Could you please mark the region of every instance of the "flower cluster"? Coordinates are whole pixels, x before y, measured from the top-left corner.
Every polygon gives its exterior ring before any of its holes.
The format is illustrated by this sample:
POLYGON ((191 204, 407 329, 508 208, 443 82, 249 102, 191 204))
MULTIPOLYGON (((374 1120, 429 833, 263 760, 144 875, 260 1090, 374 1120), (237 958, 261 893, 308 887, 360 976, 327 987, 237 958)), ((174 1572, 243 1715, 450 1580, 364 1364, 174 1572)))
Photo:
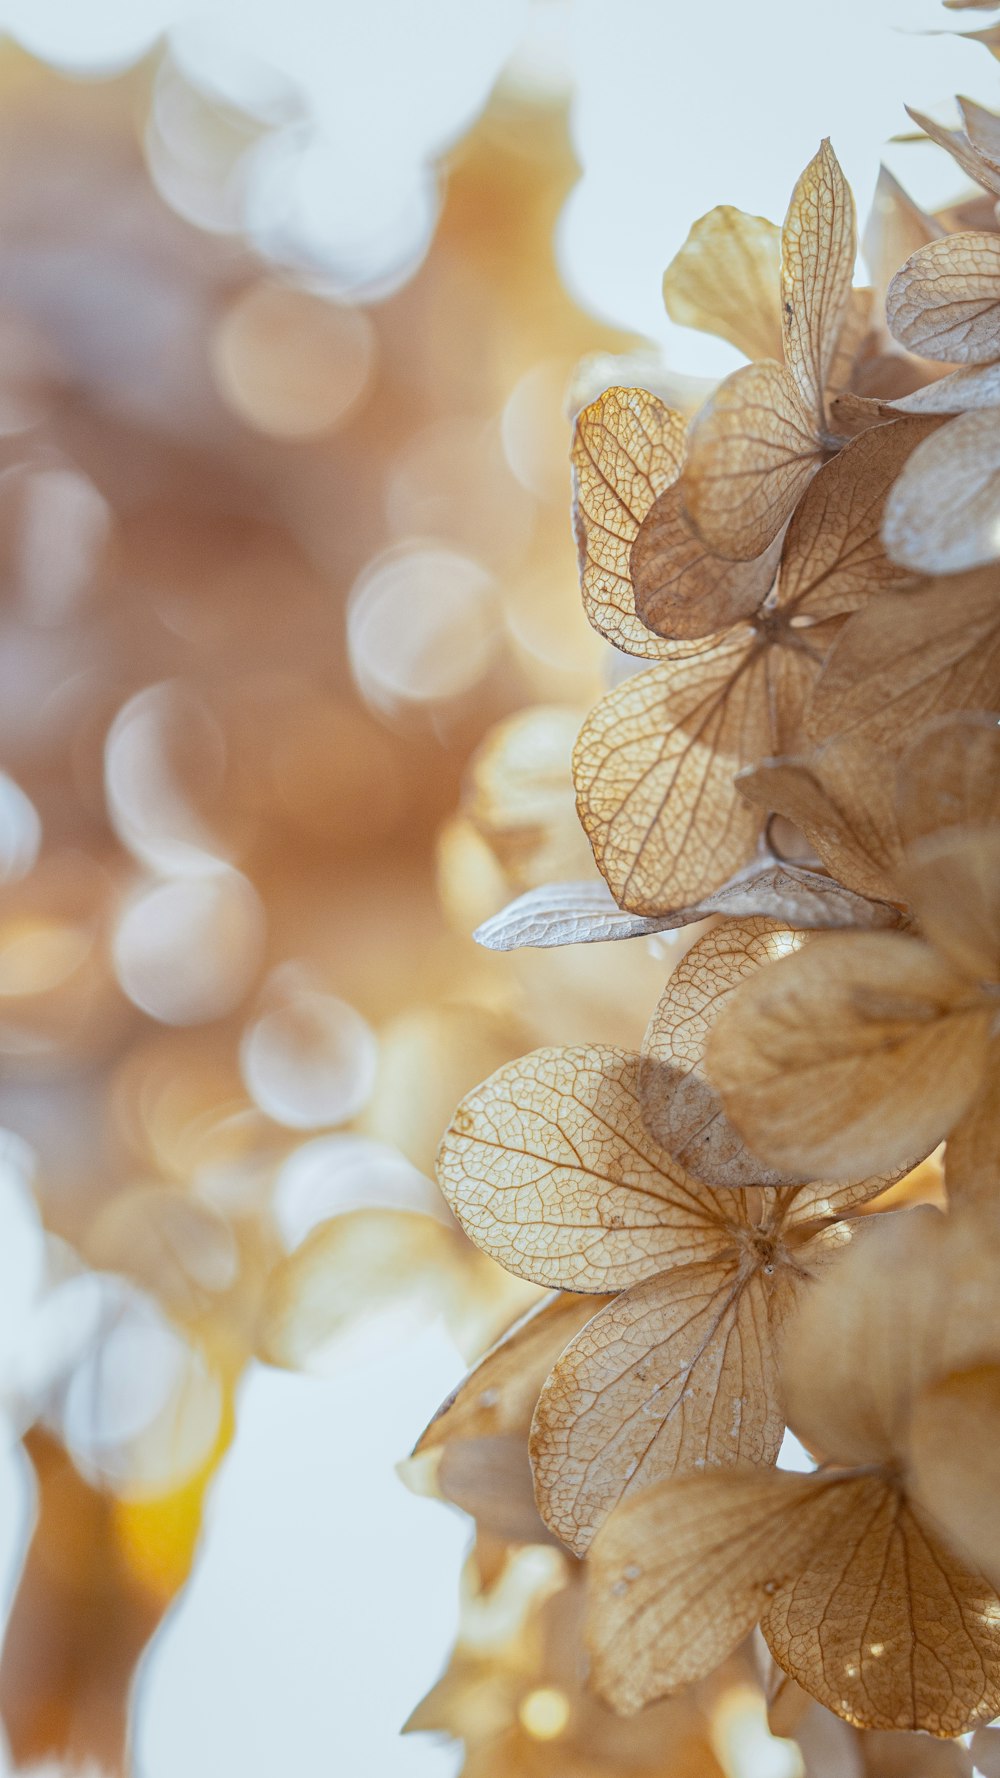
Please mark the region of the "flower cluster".
POLYGON ((599 1697, 624 1714, 705 1685, 757 1629, 788 1685, 856 1731, 960 1736, 1000 1713, 1000 1222, 1000 231, 1000 118, 964 100, 959 132, 916 119, 990 196, 939 217, 923 214, 885 174, 864 245, 876 289, 852 288, 857 241, 853 198, 828 141, 798 179, 783 227, 723 206, 698 222, 664 277, 668 313, 727 339, 748 357, 691 418, 642 388, 608 387, 577 416, 573 446, 576 524, 586 616, 621 654, 636 658, 586 718, 572 759, 578 811, 603 880, 534 885, 478 934, 493 949, 613 940, 693 927, 637 1052, 596 1044, 540 1050, 502 1068, 460 1104, 439 1152, 440 1186, 471 1240, 512 1273, 554 1292, 484 1358, 419 1441, 412 1471, 476 1515, 481 1533, 531 1544, 554 1538, 585 1562, 590 1680, 599 1697), (943 1141, 947 1209, 925 1206, 926 1161, 943 1141), (787 1426, 816 1466, 807 1474, 775 1467, 787 1426))

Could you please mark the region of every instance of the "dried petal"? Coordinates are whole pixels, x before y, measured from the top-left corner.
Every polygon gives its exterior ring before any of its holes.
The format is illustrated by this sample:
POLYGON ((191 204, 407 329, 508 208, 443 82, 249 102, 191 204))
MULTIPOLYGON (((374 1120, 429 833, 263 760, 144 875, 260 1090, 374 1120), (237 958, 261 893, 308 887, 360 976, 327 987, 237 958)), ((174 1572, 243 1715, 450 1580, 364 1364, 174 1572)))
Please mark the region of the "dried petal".
POLYGON ((994 171, 1000 172, 1000 116, 966 97, 959 96, 957 101, 965 132, 973 148, 990 166, 994 171))
POLYGON ((946 1544, 935 1525, 890 1482, 875 1474, 833 1482, 825 1498, 821 1478, 811 1478, 815 1502, 798 1516, 814 1520, 820 1533, 800 1574, 790 1586, 779 1588, 762 1613, 761 1627, 775 1660, 826 1707, 864 1729, 924 1730, 939 1735, 957 1735, 993 1717, 1000 1706, 1000 1601, 988 1582, 946 1544))
POLYGON ((895 813, 901 839, 905 846, 945 828, 987 825, 1000 819, 1000 728, 997 717, 975 712, 962 712, 925 725, 900 761, 896 774, 895 813))
POLYGON ((809 758, 768 760, 740 775, 736 783, 741 794, 764 812, 778 813, 796 826, 834 877, 859 894, 873 898, 897 899, 896 870, 902 853, 895 818, 892 776, 863 743, 849 738, 833 740, 809 758))
POLYGON ((920 247, 942 234, 940 225, 916 205, 884 164, 880 169, 871 209, 862 238, 862 254, 877 290, 884 297, 892 277, 904 261, 920 247))
POLYGON ((630 561, 636 615, 647 628, 664 637, 685 639, 704 636, 726 629, 755 612, 768 594, 776 573, 780 549, 776 540, 761 556, 749 562, 736 562, 710 554, 693 532, 685 516, 680 485, 676 483, 660 495, 642 523, 632 547, 630 561))
POLYGON ((781 290, 785 360, 819 432, 825 425, 825 395, 844 312, 851 287, 856 250, 855 212, 852 194, 828 139, 824 142, 797 182, 782 230, 781 255, 781 290))
POLYGON ((970 996, 968 983, 920 941, 897 934, 828 934, 744 982, 709 1036, 706 1061, 709 1078, 720 1092, 725 1110, 747 1141, 776 1166, 801 1169, 803 1177, 838 1179, 915 1163, 942 1139, 972 1101, 983 1077, 990 1014, 982 1001, 970 996))
POLYGON ((723 381, 692 424, 688 439, 688 457, 681 486, 687 516, 706 547, 718 555, 745 561, 760 556, 781 530, 823 459, 823 449, 816 436, 815 423, 802 401, 790 372, 773 362, 765 360, 740 369, 723 381))
POLYGON ((895 907, 860 896, 827 877, 795 865, 774 862, 745 867, 720 889, 690 905, 650 919, 619 909, 603 879, 545 885, 525 893, 481 925, 472 936, 486 949, 505 951, 531 947, 540 948, 641 937, 690 925, 717 914, 734 918, 758 914, 806 929, 896 926, 901 918, 895 907))
POLYGON ((963 413, 918 445, 886 502, 883 538, 888 554, 900 564, 926 574, 951 574, 1000 559, 1000 526, 996 520, 1000 504, 1000 411, 989 409, 963 413))
POLYGON ((900 874, 903 891, 925 936, 961 971, 973 980, 1000 981, 1000 824, 989 828, 954 828, 931 834, 909 846, 900 874))
POLYGON ((1000 598, 994 574, 981 572, 908 594, 886 592, 850 618, 834 645, 817 682, 807 714, 807 727, 818 742, 839 734, 861 736, 870 747, 897 753, 903 751, 923 722, 960 709, 994 709, 1000 701, 1000 598))
POLYGON ((918 1399, 909 1428, 910 1483, 914 1496, 959 1547, 996 1583, 1000 1580, 1000 1529, 996 1506, 1000 1493, 1000 1365, 994 1364, 957 1372, 929 1387, 918 1399))
POLYGON ((590 1322, 561 1355, 539 1398, 532 1431, 531 1449, 539 1508, 549 1527, 580 1556, 585 1553, 600 1525, 623 1498, 678 1471, 738 1463, 768 1464, 777 1456, 784 1428, 765 1285, 760 1273, 744 1274, 735 1243, 730 1254, 709 1265, 676 1267, 625 1292, 590 1322))
POLYGON ((572 450, 575 496, 575 517, 584 607, 592 626, 624 651, 655 659, 663 650, 636 616, 628 561, 640 525, 656 499, 678 477, 684 457, 684 418, 641 389, 611 388, 578 415, 572 450))
POLYGON ((849 289, 835 350, 827 376, 827 391, 848 390, 852 385, 863 353, 872 339, 872 321, 874 302, 874 292, 865 286, 849 289))
POLYGON ((874 427, 861 434, 818 472, 796 510, 783 543, 779 589, 780 606, 807 612, 816 619, 851 611, 866 603, 870 595, 907 581, 911 576, 887 557, 880 536, 885 499, 911 453, 932 428, 920 420, 874 427))
POLYGON ((908 114, 929 138, 948 151, 966 174, 974 181, 995 194, 1000 194, 1000 176, 972 145, 964 131, 949 129, 912 107, 906 106, 908 114))
POLYGON ((419 1491, 431 1491, 474 1515, 479 1529, 513 1541, 539 1541, 545 1533, 536 1508, 528 1452, 528 1433, 535 1404, 545 1378, 560 1352, 600 1306, 601 1299, 563 1293, 546 1301, 522 1319, 470 1372, 423 1432, 401 1474, 419 1491))
POLYGON ((697 221, 663 276, 663 293, 667 313, 673 321, 726 339, 751 360, 782 357, 779 277, 781 236, 776 224, 729 206, 719 206, 697 221))
POLYGON ((620 906, 649 915, 661 914, 724 882, 753 852, 760 824, 735 791, 732 775, 744 764, 775 750, 774 734, 793 736, 798 729, 801 709, 820 661, 804 649, 776 646, 742 628, 699 656, 683 651, 691 645, 674 645, 677 657, 625 682, 594 706, 580 734, 574 761, 579 813, 600 868, 620 906))
POLYGON ((712 1028, 740 984, 760 968, 800 947, 804 937, 759 918, 727 921, 699 938, 675 966, 643 1040, 640 1092, 644 1120, 652 1135, 684 1166, 713 1186, 779 1185, 798 1182, 803 1175, 776 1171, 753 1154, 725 1116, 719 1095, 704 1074, 704 1051, 712 1028))
POLYGON ((894 338, 908 349, 930 360, 966 364, 986 364, 1000 358, 1000 239, 989 233, 950 234, 919 248, 896 273, 887 292, 887 323, 894 338))
MULTIPOLYGON (((623 1502, 598 1535, 590 1555, 590 1607, 588 1633, 594 1680, 601 1695, 623 1714, 635 1711, 654 1698, 671 1694, 711 1673, 751 1630, 777 1588, 797 1573, 838 1511, 832 1510, 832 1483, 770 1469, 670 1478, 623 1502)), ((849 1488, 851 1502, 858 1497, 859 1483, 849 1488)))
POLYGON ((893 401, 894 412, 915 415, 950 415, 1000 405, 1000 363, 966 366, 893 401))
POLYGON ((945 1179, 950 1202, 976 1202, 988 1205, 1000 1202, 1000 1041, 994 1037, 989 1049, 985 1081, 979 1094, 948 1136, 945 1151, 945 1179))
POLYGON ((593 1293, 622 1288, 653 1275, 666 1265, 711 1260, 725 1247, 726 1237, 716 1200, 710 1190, 689 1179, 644 1130, 638 1097, 639 1058, 613 1048, 541 1049, 501 1069, 462 1103, 443 1141, 438 1165, 442 1191, 474 1242, 511 1271, 540 1283, 593 1293))

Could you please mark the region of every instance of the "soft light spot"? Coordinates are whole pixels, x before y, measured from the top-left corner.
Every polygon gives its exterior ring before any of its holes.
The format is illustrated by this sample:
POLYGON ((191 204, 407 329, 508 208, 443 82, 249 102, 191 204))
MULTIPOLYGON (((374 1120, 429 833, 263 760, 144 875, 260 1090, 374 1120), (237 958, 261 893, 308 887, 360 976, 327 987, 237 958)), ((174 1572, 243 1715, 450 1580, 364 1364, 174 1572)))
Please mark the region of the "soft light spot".
POLYGON ((279 438, 303 438, 328 433, 345 423, 362 401, 374 373, 376 343, 373 325, 362 311, 315 293, 263 280, 239 296, 218 325, 212 348, 213 369, 220 392, 236 414, 257 430, 279 438))
POLYGON ((374 1087, 378 1054, 377 1040, 364 1018, 342 999, 305 987, 290 992, 283 1003, 266 1012, 244 1032, 240 1053, 241 1068, 248 1092, 263 1112, 287 1127, 306 1129, 345 1122, 363 1109, 374 1087))
POLYGON ((264 912, 253 886, 239 873, 223 868, 210 876, 188 877, 160 884, 140 894, 128 907, 114 936, 113 955, 119 982, 132 1002, 152 1017, 171 1025, 193 1025, 220 1018, 238 1006, 250 987, 260 963, 264 936, 264 912))
POLYGON ((348 651, 357 686, 369 704, 390 714, 409 704, 440 703, 467 693, 483 678, 495 656, 500 638, 496 584, 481 564, 459 553, 420 545, 388 553, 368 567, 352 589, 348 613, 348 651))
POLYGON ((526 1732, 534 1739, 546 1741, 558 1738, 564 1731, 569 1721, 570 1707, 568 1699, 562 1691, 551 1687, 540 1687, 528 1693, 521 1703, 519 1710, 519 1718, 526 1732))

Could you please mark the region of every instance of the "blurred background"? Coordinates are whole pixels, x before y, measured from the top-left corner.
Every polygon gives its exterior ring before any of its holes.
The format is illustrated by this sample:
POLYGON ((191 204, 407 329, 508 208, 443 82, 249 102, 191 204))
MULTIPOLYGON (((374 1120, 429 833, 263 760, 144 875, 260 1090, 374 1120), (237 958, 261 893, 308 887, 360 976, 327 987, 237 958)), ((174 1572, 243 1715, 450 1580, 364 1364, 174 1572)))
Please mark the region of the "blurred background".
MULTIPOLYGON (((612 382, 642 382, 684 407, 738 360, 726 345, 668 325, 660 301, 661 272, 698 214, 725 201, 780 219, 797 172, 829 133, 865 208, 883 158, 920 202, 935 207, 957 196, 954 165, 931 145, 901 142, 904 100, 940 113, 956 89, 995 103, 983 49, 943 31, 937 0, 846 0, 830 9, 622 0, 366 0, 0 0, 0 1561, 2 1770, 172 1778, 344 1771, 356 1778, 445 1778, 463 1757, 439 1732, 398 1738, 402 1723, 438 1677, 456 1633, 469 1520, 406 1492, 394 1467, 466 1366, 534 1297, 466 1245, 432 1185, 435 1144, 459 1096, 497 1066, 539 1042, 638 1041, 669 965, 670 941, 494 957, 472 944, 473 926, 525 887, 593 870, 575 819, 567 760, 583 710, 605 684, 610 655, 579 612, 567 465, 571 411, 612 382)), ((466 1666, 562 1584, 554 1550, 526 1550, 489 1619, 465 1611, 466 1666)), ((793 1778, 785 1745, 716 1733, 726 1778, 793 1778)), ((529 1742, 557 1738, 561 1692, 534 1687, 518 1721, 529 1742)), ((463 1732, 460 1693, 414 1726, 463 1732)))

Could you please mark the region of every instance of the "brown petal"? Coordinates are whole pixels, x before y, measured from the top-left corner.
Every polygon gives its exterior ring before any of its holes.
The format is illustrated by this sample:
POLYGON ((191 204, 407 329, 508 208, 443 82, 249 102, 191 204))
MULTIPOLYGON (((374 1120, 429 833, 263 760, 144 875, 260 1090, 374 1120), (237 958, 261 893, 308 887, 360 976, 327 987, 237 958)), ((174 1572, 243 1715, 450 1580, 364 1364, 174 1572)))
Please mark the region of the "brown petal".
POLYGON ((1000 1039, 994 1038, 989 1049, 985 1082, 979 1094, 949 1135, 945 1149, 945 1180, 950 1202, 974 1201, 988 1205, 1000 1202, 1000 1039))
POLYGON ((941 125, 913 107, 906 106, 908 114, 931 140, 947 150, 966 174, 974 181, 995 194, 1000 194, 1000 176, 976 150, 963 130, 953 130, 941 125))
POLYGON ((644 914, 657 915, 725 881, 753 852, 760 821, 736 796, 732 777, 740 762, 759 753, 767 719, 766 668, 754 635, 742 629, 722 644, 690 660, 661 665, 625 681, 594 707, 580 732, 574 762, 579 814, 600 868, 618 904, 644 914))
POLYGON ((825 422, 824 399, 845 308, 851 288, 856 250, 855 212, 853 198, 828 138, 798 180, 782 230, 781 261, 781 288, 785 360, 797 384, 804 403, 821 431, 825 422))
POLYGON ((662 649, 636 616, 629 565, 630 551, 640 525, 656 499, 679 475, 684 453, 684 417, 666 407, 656 397, 638 389, 611 388, 578 415, 572 449, 575 521, 584 607, 592 626, 624 651, 656 659, 662 649))
POLYGON ((851 611, 866 603, 869 596, 912 578, 886 555, 880 536, 885 499, 910 455, 932 428, 931 423, 917 420, 880 426, 862 433, 817 473, 796 510, 784 541, 778 595, 780 607, 808 613, 817 619, 851 611))
POLYGON ((587 1550, 596 1531, 621 1500, 673 1473, 744 1462, 767 1465, 778 1455, 784 1428, 764 1281, 759 1273, 744 1274, 735 1243, 729 1256, 707 1265, 672 1268, 621 1295, 574 1339, 556 1365, 539 1398, 530 1442, 539 1508, 548 1525, 580 1556, 587 1550))
POLYGON ((796 955, 782 959, 743 983, 708 1039, 707 1074, 721 1094, 725 1110, 747 1141, 776 1166, 801 1169, 802 1176, 829 1179, 856 1177, 916 1162, 943 1138, 974 1097, 983 1075, 990 1015, 980 1000, 970 1002, 968 984, 921 942, 895 933, 824 934, 796 955))
POLYGON ((719 555, 743 561, 758 557, 780 532, 824 457, 814 420, 802 401, 790 372, 766 359, 737 371, 722 382, 691 425, 682 490, 686 513, 707 548, 719 555))
POLYGON ((925 1730, 938 1735, 957 1735, 992 1718, 1000 1707, 1000 1601, 990 1585, 942 1540, 933 1524, 889 1482, 876 1475, 828 1483, 811 1477, 815 1498, 795 1515, 819 1531, 806 1563, 791 1583, 777 1588, 762 1612, 761 1627, 775 1660, 821 1703, 857 1726, 868 1729, 925 1730))
POLYGON ((966 97, 959 96, 957 101, 965 132, 973 148, 996 172, 1000 172, 1000 116, 966 97))
POLYGON ((527 1435, 541 1386, 560 1353, 605 1304, 600 1297, 561 1292, 543 1301, 515 1324, 477 1363, 435 1414, 414 1447, 414 1455, 446 1444, 512 1433, 527 1435))
POLYGON ((643 1040, 640 1091, 644 1121, 653 1135, 682 1165, 713 1186, 795 1184, 803 1176, 774 1170, 752 1153, 725 1116, 721 1099, 705 1075, 704 1056, 709 1034, 740 983, 772 961, 800 947, 805 938, 762 919, 730 920, 700 937, 674 967, 643 1040))
POLYGON ((740 774, 737 783, 741 794, 764 812, 778 813, 799 828, 832 875, 857 893, 877 899, 898 899, 895 874, 902 852, 895 820, 893 777, 882 761, 862 741, 836 738, 809 758, 763 761, 758 767, 740 774))
POLYGON ((889 556, 902 565, 924 574, 952 574, 1000 559, 1000 527, 996 521, 1000 505, 1000 412, 993 408, 962 413, 922 442, 908 461, 886 503, 883 538, 889 556))
POLYGON ((727 340, 750 359, 780 358, 782 350, 779 277, 781 235, 776 224, 726 205, 716 207, 693 225, 687 239, 663 275, 663 293, 667 313, 674 322, 708 332, 727 340))
POLYGON ((900 874, 902 889, 924 934, 955 966, 973 981, 984 979, 994 983, 1000 981, 1000 824, 991 827, 947 829, 914 842, 908 849, 900 874))
POLYGON ((726 1243, 714 1194, 689 1178, 644 1131, 638 1098, 638 1057, 611 1048, 591 1047, 539 1050, 503 1068, 463 1101, 442 1143, 438 1174, 445 1196, 474 1242, 508 1269, 537 1282, 592 1293, 622 1288, 655 1274, 666 1265, 713 1258, 726 1243))
POLYGON ((957 1548, 962 1549, 996 1584, 1000 1579, 1000 1525, 996 1507, 1000 1494, 1000 1364, 993 1363, 949 1375, 928 1388, 917 1400, 909 1429, 909 1484, 915 1499, 937 1521, 957 1548))
MULTIPOLYGON (((621 1713, 633 1712, 654 1698, 673 1693, 713 1671, 751 1630, 778 1586, 794 1577, 834 1516, 831 1485, 811 1477, 770 1470, 747 1470, 669 1479, 625 1500, 598 1534, 589 1557, 590 1581, 589 1637, 593 1678, 599 1692, 621 1713)), ((855 1499, 860 1484, 842 1484, 855 1499)))
POLYGON ((869 217, 863 232, 862 254, 877 290, 884 296, 892 277, 905 260, 922 245, 939 237, 942 231, 938 223, 915 204, 884 164, 880 169, 869 217))
POLYGON ((479 1362, 439 1410, 418 1441, 410 1458, 401 1468, 402 1477, 418 1492, 431 1492, 462 1507, 476 1518, 479 1529, 513 1541, 539 1542, 545 1533, 535 1503, 528 1451, 528 1434, 533 1410, 545 1378, 558 1355, 602 1303, 600 1298, 562 1293, 528 1314, 479 1362))
POLYGON ((886 312, 889 329, 898 342, 924 358, 951 363, 986 364, 1000 358, 1000 242, 994 234, 970 233, 947 235, 918 249, 899 270, 888 287, 886 312))
POLYGON ((874 292, 865 286, 849 289, 835 350, 827 376, 827 386, 830 391, 846 390, 852 387, 861 365, 868 353, 873 337, 874 292))
POLYGON ((579 813, 599 867, 619 905, 650 916, 684 905, 725 881, 753 852, 760 824, 735 791, 732 775, 744 764, 771 751, 799 731, 802 709, 823 657, 804 648, 779 646, 742 628, 713 647, 694 655, 691 644, 674 644, 675 658, 624 682, 594 706, 580 734, 574 761, 579 813))
POLYGON ((744 564, 710 554, 693 532, 684 514, 680 484, 675 484, 661 494, 642 523, 632 547, 630 564, 636 614, 647 629, 667 638, 696 638, 726 629, 757 611, 772 586, 781 549, 776 541, 759 557, 744 564))
POLYGON ((895 400, 892 405, 896 412, 914 415, 950 415, 973 410, 1000 406, 1000 363, 966 366, 895 400))
POLYGON ((925 725, 900 761, 897 771, 895 800, 900 838, 905 845, 945 828, 989 825, 1000 820, 1000 727, 996 716, 975 712, 960 712, 925 725))
POLYGON ((855 1225, 861 1235, 797 1301, 794 1314, 783 1330, 781 1365, 789 1421, 810 1448, 839 1463, 891 1466, 905 1460, 912 1407, 920 1392, 944 1373, 988 1359, 998 1346, 995 1221, 981 1214, 948 1216, 924 1207, 870 1216, 855 1225))
POLYGON ((808 729, 819 742, 838 734, 854 734, 890 754, 902 752, 925 721, 959 709, 994 709, 1000 701, 1000 599, 994 574, 981 572, 911 593, 885 593, 850 618, 834 645, 817 682, 807 714, 808 729))

